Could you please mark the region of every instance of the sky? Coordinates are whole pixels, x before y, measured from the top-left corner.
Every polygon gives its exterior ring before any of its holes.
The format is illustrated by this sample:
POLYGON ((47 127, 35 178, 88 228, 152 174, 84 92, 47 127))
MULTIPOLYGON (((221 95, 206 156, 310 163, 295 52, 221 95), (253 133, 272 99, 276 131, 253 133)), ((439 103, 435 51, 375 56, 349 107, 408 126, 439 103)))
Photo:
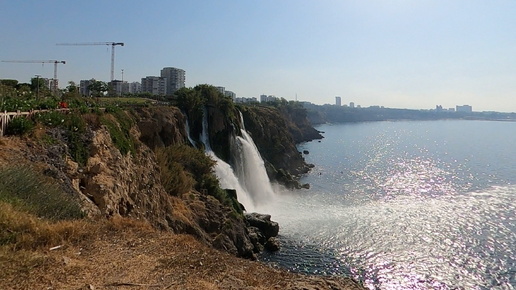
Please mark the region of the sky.
MULTIPOLYGON (((66 64, 57 66, 61 88, 71 81, 93 78, 110 81, 111 46, 58 46, 57 43, 124 42, 124 46, 115 46, 115 78, 130 81, 139 81, 146 76, 158 76, 162 67, 176 67, 186 70, 186 87, 204 84, 222 86, 242 97, 258 97, 263 94, 320 104, 335 103, 335 96, 340 96, 343 103, 353 102, 364 107, 377 105, 394 108, 431 109, 438 105, 448 108, 468 104, 476 111, 516 112, 516 0, 219 0, 174 0, 152 1, 92 0, 86 1, 52 0, 24 1, 0 0, 0 60, 65 60, 66 64)), ((15 79, 26 83, 37 74, 49 78, 53 77, 53 64, 0 63, 0 79, 15 79)))

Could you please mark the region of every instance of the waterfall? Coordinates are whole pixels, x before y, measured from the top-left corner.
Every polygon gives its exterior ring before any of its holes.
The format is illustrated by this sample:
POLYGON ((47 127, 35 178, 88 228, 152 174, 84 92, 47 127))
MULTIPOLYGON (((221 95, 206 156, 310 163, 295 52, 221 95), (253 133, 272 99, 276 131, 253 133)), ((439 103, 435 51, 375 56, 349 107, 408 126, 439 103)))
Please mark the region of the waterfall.
POLYGON ((268 176, 266 170, 263 159, 260 154, 253 140, 246 130, 244 120, 241 112, 239 112, 242 126, 241 132, 243 137, 237 136, 234 143, 236 148, 233 151, 233 155, 236 174, 242 185, 250 195, 256 205, 264 204, 269 201, 274 197, 274 190, 273 190, 268 176))
POLYGON ((191 138, 190 132, 189 121, 187 116, 186 113, 183 112, 184 117, 185 115, 186 120, 185 129, 187 133, 187 137, 191 145, 195 148, 197 148, 196 142, 191 138))
POLYGON ((239 180, 235 174, 231 166, 220 158, 218 158, 211 148, 208 135, 208 130, 207 113, 205 109, 203 116, 201 139, 201 142, 204 143, 205 147, 206 154, 216 161, 215 169, 215 173, 219 181, 222 188, 228 189, 232 189, 236 190, 237 194, 238 201, 243 204, 247 211, 254 211, 255 207, 254 203, 249 193, 241 185, 239 180))

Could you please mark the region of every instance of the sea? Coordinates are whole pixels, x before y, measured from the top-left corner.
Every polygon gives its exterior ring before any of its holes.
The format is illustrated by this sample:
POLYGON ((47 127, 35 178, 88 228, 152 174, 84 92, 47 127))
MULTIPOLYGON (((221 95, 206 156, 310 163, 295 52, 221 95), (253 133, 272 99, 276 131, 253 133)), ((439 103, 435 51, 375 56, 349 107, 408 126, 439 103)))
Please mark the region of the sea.
POLYGON ((258 210, 272 214, 272 219, 280 224, 280 240, 282 247, 279 252, 262 254, 261 260, 295 272, 352 277, 370 289, 516 289, 516 122, 459 120, 440 120, 436 121, 396 121, 330 124, 321 125, 315 128, 323 132, 324 139, 300 144, 298 150, 308 152, 304 156, 307 162, 315 165, 311 172, 301 178, 301 182, 311 184, 310 189, 293 191, 277 190, 275 200, 258 210))

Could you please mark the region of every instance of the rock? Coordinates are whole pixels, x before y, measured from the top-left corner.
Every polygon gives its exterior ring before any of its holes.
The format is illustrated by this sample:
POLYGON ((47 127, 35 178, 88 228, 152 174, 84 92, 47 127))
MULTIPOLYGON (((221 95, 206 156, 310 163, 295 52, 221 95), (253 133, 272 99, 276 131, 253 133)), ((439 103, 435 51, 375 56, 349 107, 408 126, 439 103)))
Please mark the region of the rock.
POLYGON ((278 239, 274 237, 270 237, 265 244, 265 249, 268 251, 274 252, 279 250, 280 249, 280 245, 278 239))
POLYGON ((247 222, 250 226, 258 228, 260 231, 267 239, 271 237, 276 237, 279 232, 279 226, 277 222, 271 221, 271 216, 267 214, 251 213, 249 214, 245 214, 245 218, 247 222))
POLYGON ((303 154, 309 154, 309 151, 307 150, 303 150, 303 154))
POLYGON ((248 235, 250 240, 254 247, 254 252, 257 253, 262 252, 264 248, 264 244, 265 244, 267 240, 265 238, 258 228, 252 226, 247 228, 248 230, 248 235))

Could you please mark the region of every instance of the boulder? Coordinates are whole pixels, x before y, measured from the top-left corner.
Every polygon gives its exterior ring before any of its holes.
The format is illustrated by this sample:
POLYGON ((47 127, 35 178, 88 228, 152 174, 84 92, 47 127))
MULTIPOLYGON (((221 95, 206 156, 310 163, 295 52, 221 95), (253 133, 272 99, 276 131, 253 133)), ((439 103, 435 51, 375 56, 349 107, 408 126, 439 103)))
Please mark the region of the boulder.
POLYGON ((279 250, 280 249, 280 245, 278 239, 275 237, 270 237, 265 244, 265 249, 268 251, 274 252, 279 250))
POLYGON ((268 239, 271 237, 276 237, 279 232, 279 226, 277 222, 271 221, 271 215, 266 214, 254 213, 245 214, 246 220, 250 227, 255 227, 260 230, 261 233, 268 239))

